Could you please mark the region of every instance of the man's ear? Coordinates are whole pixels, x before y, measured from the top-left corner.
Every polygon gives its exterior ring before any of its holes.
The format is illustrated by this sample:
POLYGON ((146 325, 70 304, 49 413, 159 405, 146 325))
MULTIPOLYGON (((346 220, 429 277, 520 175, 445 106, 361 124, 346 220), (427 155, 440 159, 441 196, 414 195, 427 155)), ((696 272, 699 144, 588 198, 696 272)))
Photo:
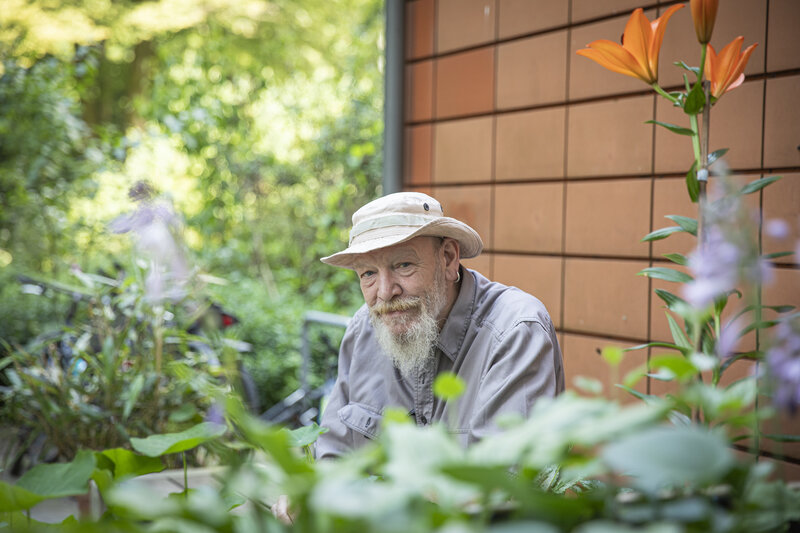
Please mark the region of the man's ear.
POLYGON ((444 257, 445 275, 445 279, 449 281, 455 281, 458 277, 458 272, 460 260, 460 245, 458 241, 454 239, 445 237, 442 246, 442 252, 444 257))

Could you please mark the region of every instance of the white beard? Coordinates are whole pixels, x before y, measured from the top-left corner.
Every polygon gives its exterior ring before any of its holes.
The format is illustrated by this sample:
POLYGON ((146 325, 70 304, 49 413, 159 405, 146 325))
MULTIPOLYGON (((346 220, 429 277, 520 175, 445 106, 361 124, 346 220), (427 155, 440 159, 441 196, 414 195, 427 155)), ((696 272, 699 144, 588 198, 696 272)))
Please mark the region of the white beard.
POLYGON ((437 318, 445 305, 445 289, 443 277, 437 268, 432 291, 421 298, 414 297, 382 304, 377 304, 370 309, 370 321, 375 330, 378 343, 404 377, 409 378, 426 365, 434 357, 436 341, 439 335, 439 328, 437 318), (405 330, 395 335, 381 316, 388 311, 406 309, 417 310, 400 318, 405 330))

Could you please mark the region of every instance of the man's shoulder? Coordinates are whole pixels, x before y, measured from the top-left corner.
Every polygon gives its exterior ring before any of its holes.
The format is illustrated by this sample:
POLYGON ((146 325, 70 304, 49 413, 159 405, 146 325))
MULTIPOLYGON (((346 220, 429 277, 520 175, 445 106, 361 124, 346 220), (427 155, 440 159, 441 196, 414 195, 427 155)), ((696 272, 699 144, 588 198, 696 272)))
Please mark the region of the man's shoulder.
POLYGON ((550 331, 552 327, 552 321, 544 304, 536 297, 516 287, 489 280, 478 272, 472 271, 475 275, 476 286, 474 318, 478 323, 492 327, 497 333, 502 334, 522 323, 539 323, 545 330, 550 331))

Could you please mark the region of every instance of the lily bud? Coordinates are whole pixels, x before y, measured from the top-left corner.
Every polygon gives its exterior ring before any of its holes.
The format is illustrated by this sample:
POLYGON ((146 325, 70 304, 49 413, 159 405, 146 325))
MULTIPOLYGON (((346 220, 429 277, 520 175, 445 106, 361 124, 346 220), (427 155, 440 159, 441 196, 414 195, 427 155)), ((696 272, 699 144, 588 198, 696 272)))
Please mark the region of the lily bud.
POLYGON ((718 6, 718 0, 691 0, 690 5, 695 28, 698 41, 702 44, 706 44, 710 42, 715 22, 718 6))

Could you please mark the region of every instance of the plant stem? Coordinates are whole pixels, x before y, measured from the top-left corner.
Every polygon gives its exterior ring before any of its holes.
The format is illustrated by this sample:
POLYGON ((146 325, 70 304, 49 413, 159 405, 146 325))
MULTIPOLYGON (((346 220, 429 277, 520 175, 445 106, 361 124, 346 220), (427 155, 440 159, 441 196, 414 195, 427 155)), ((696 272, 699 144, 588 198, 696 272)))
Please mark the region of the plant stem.
POLYGON ((657 82, 653 82, 652 85, 653 89, 659 94, 667 99, 674 104, 678 105, 678 98, 674 97, 665 91, 659 86, 657 82))
POLYGON ((186 458, 186 451, 182 452, 183 465, 184 481, 184 497, 188 499, 188 472, 186 458))

